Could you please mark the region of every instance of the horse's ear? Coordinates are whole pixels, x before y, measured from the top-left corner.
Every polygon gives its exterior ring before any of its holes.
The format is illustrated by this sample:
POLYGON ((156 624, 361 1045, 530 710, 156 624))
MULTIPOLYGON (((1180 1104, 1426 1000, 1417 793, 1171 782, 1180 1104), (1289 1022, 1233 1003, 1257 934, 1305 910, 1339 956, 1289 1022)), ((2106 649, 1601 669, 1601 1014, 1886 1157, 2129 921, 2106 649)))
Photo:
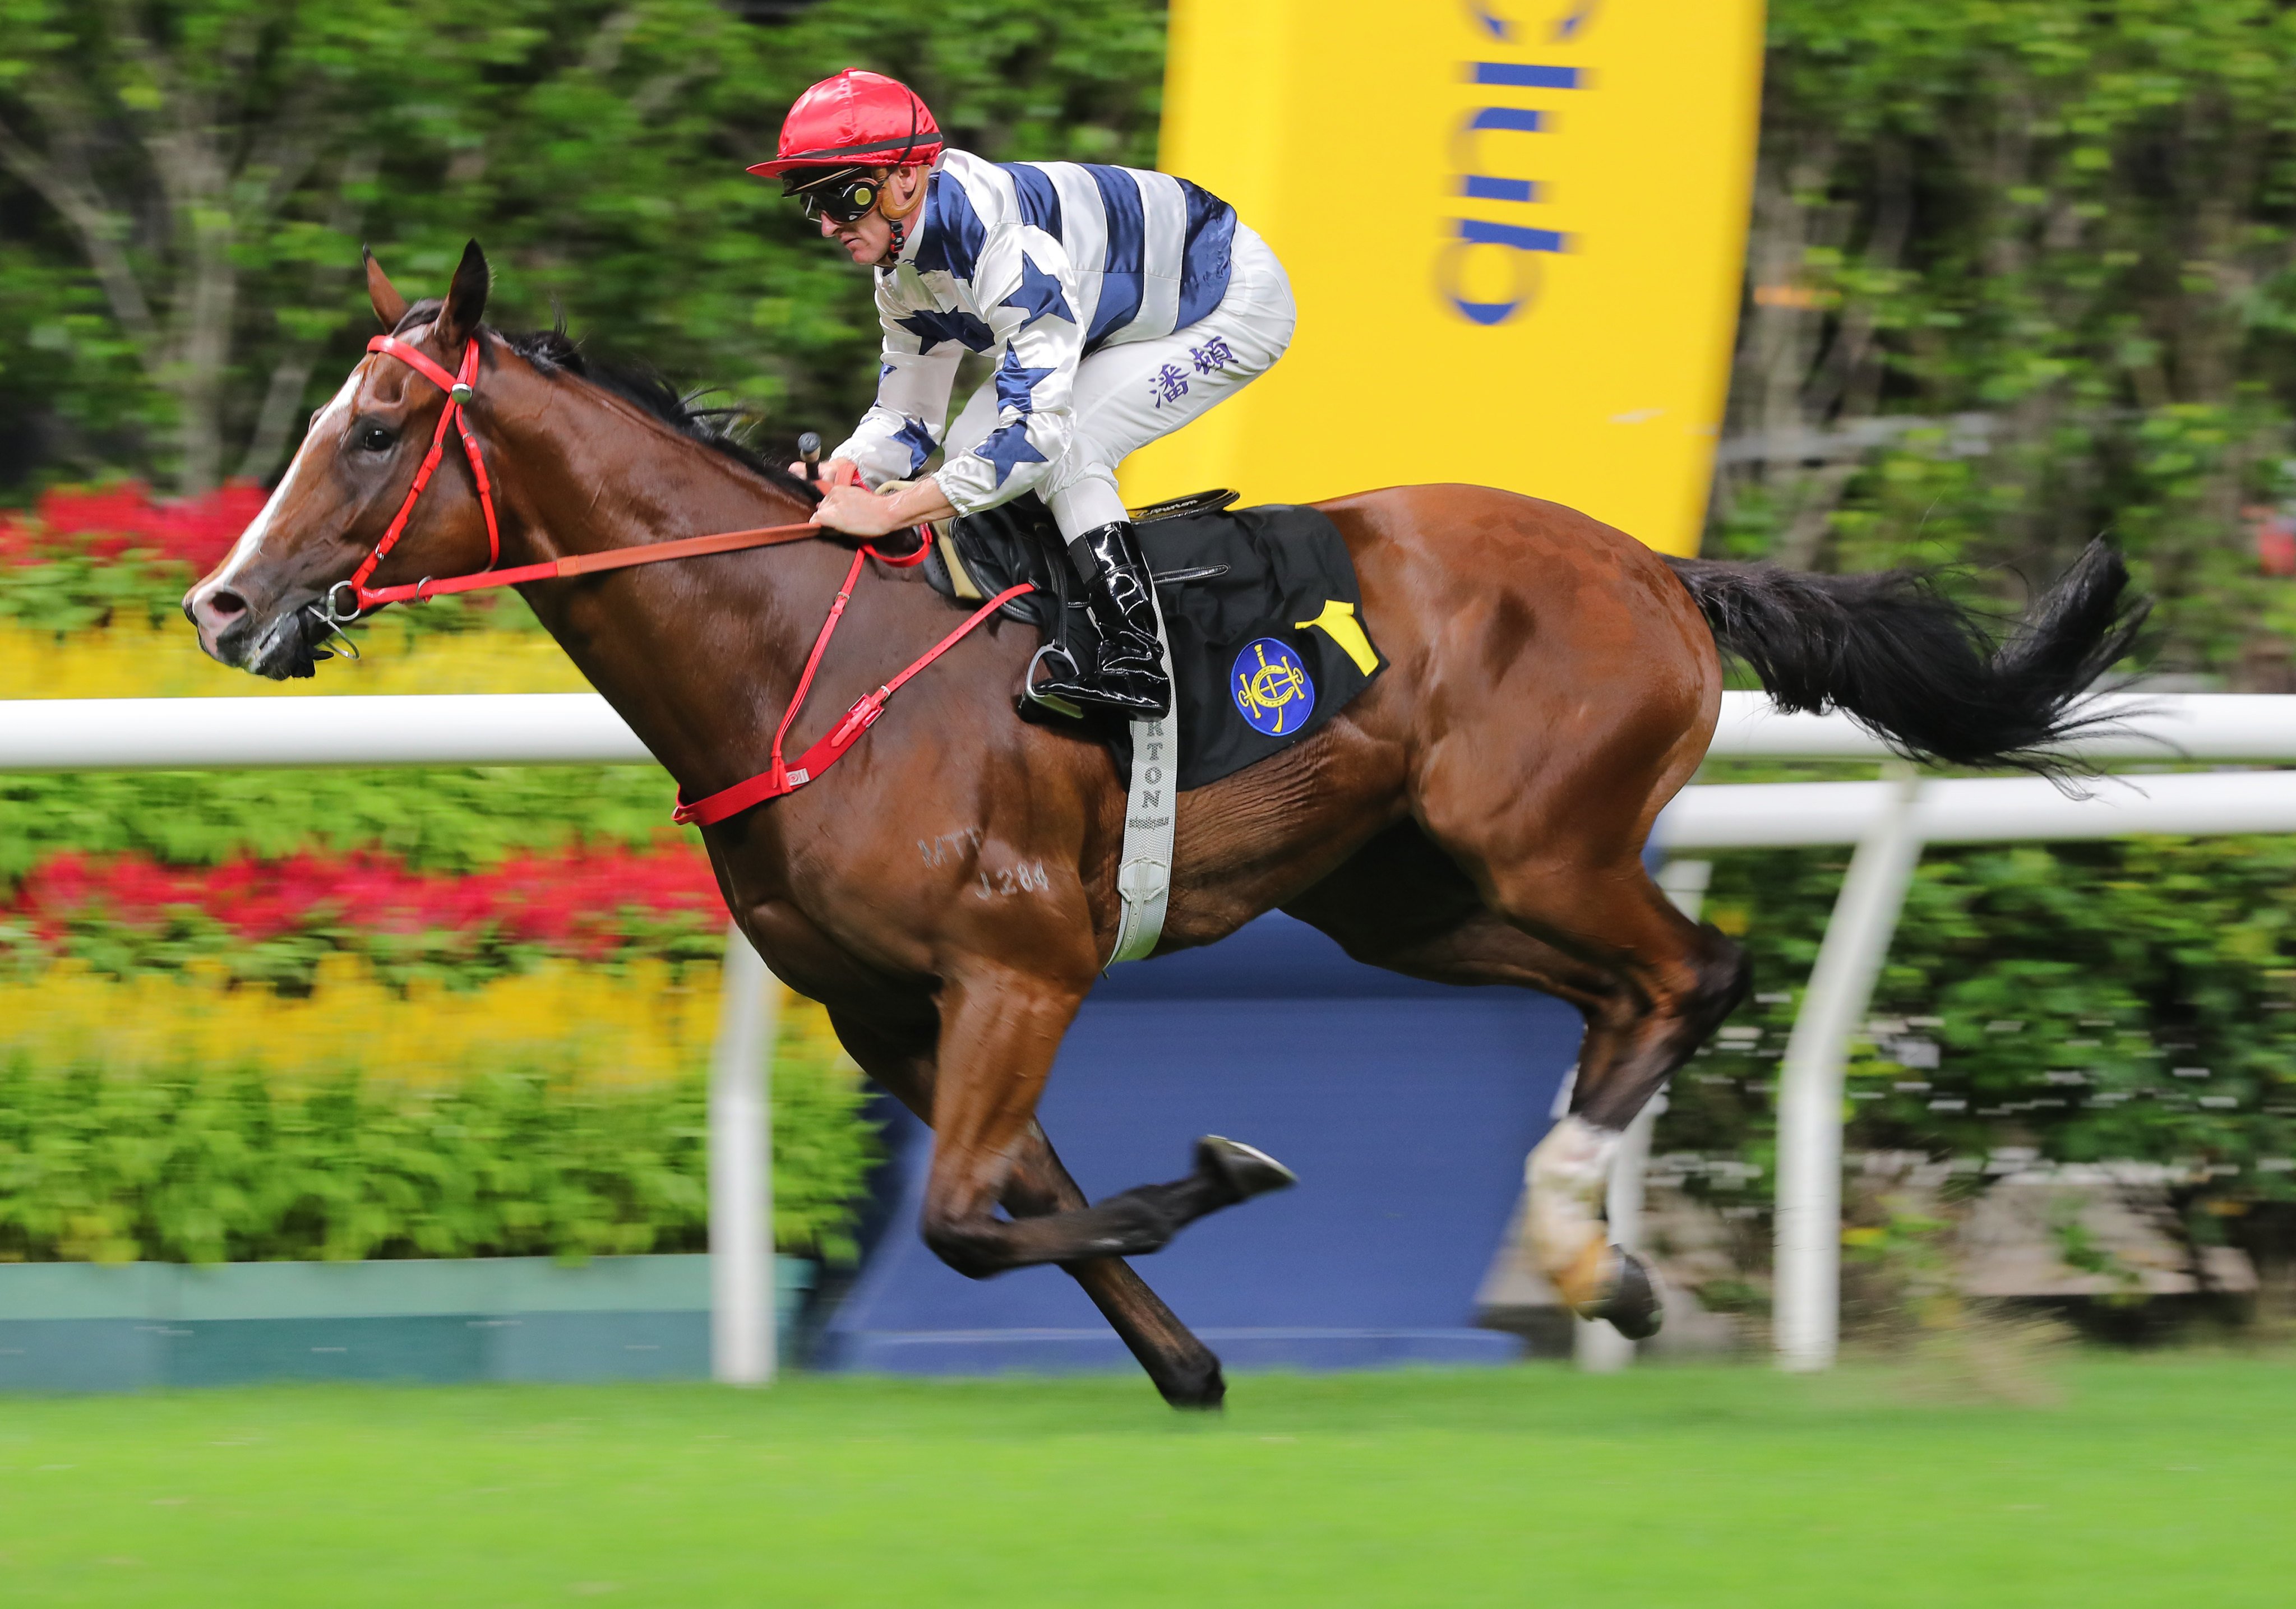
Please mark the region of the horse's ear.
POLYGON ((362 250, 367 287, 373 309, 387 332, 395 329, 406 312, 408 304, 392 284, 370 250, 363 247, 362 250))
POLYGON ((490 285, 490 267, 477 241, 470 240, 455 271, 436 327, 442 341, 450 351, 462 348, 476 332, 483 317, 490 285))

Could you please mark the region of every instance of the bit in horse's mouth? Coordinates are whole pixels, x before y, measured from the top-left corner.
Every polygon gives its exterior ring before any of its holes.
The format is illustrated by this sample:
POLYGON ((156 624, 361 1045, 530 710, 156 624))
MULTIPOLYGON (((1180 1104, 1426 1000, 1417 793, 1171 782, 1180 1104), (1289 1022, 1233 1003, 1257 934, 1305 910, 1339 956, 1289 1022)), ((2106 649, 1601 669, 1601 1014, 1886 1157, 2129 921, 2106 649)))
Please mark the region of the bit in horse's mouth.
POLYGON ((282 612, 241 660, 242 667, 274 681, 313 677, 316 661, 313 647, 312 621, 307 618, 310 604, 282 612))
POLYGON ((299 612, 304 621, 303 639, 309 657, 315 661, 340 658, 353 662, 362 658, 355 640, 348 633, 356 620, 338 620, 331 615, 324 601, 303 605, 299 612))

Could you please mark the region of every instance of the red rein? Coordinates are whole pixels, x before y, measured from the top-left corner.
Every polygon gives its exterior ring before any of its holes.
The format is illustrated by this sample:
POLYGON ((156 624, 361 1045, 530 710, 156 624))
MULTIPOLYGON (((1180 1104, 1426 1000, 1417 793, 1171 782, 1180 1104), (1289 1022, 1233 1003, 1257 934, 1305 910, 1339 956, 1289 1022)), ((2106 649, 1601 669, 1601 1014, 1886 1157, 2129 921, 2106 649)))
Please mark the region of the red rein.
MULTIPOLYGON (((480 365, 480 343, 471 339, 455 374, 418 350, 387 335, 371 339, 367 349, 407 364, 439 387, 448 397, 426 456, 403 503, 381 538, 348 580, 330 590, 327 612, 331 623, 346 624, 374 606, 680 559, 760 547, 819 537, 824 528, 810 522, 713 534, 498 570, 500 539, 491 487, 467 414, 480 365), (489 559, 486 571, 464 576, 371 588, 365 583, 401 538, 418 498, 440 464, 449 426, 456 429, 472 472, 488 536, 489 559), (334 614, 333 593, 349 591, 355 606, 348 617, 334 614)), ((859 578, 865 559, 873 557, 892 567, 920 563, 929 550, 930 533, 921 527, 919 547, 909 555, 890 559, 865 543, 859 548, 807 661, 799 685, 773 736, 770 770, 689 803, 680 791, 673 820, 707 826, 796 790, 815 779, 853 745, 879 718, 891 695, 1011 600, 1034 589, 1025 582, 1002 591, 898 675, 854 703, 830 733, 802 753, 795 768, 784 765, 783 745, 859 578)))

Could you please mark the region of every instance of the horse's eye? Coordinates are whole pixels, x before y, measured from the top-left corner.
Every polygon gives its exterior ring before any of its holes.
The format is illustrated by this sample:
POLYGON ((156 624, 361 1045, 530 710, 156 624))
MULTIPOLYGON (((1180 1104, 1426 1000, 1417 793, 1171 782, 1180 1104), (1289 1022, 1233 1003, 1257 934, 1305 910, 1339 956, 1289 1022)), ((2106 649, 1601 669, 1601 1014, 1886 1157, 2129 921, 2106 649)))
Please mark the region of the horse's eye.
POLYGON ((372 452, 381 452, 390 448, 396 439, 393 432, 381 424, 368 424, 358 432, 357 445, 363 449, 372 452))

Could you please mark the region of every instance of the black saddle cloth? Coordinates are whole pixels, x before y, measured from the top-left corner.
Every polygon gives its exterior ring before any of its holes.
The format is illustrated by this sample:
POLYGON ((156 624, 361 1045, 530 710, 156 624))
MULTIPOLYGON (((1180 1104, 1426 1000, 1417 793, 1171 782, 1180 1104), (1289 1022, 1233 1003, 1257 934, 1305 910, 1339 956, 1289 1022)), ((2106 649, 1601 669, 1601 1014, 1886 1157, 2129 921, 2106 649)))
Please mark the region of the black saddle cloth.
MULTIPOLYGON (((1202 495, 1140 512, 1137 532, 1152 571, 1175 669, 1182 791, 1201 787, 1266 759, 1317 729, 1357 696, 1385 666, 1361 620, 1361 595, 1349 553, 1335 526, 1313 508, 1281 505, 1230 510, 1230 493, 1202 495)), ((992 511, 956 520, 922 566, 931 586, 961 603, 978 603, 1024 579, 1038 589, 1012 602, 1004 612, 1036 623, 1047 644, 1062 643, 1087 667, 1099 644, 1055 525, 1032 493, 992 511)), ((1128 722, 1106 718, 1088 723, 1128 776, 1131 743, 1128 722)))

